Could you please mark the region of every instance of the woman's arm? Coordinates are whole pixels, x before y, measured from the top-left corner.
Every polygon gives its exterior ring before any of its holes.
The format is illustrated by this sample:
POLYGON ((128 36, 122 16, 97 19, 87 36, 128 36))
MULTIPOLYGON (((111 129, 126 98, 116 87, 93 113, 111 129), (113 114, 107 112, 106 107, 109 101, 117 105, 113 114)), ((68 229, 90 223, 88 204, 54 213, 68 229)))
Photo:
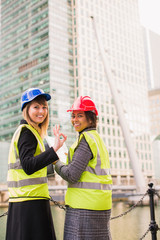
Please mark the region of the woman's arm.
POLYGON ((24 127, 20 135, 20 137, 18 143, 19 156, 21 163, 22 167, 26 174, 30 175, 37 171, 58 160, 58 156, 52 147, 48 149, 44 152, 38 155, 39 156, 34 156, 37 146, 37 140, 36 138, 30 130, 24 127))
POLYGON ((62 162, 58 161, 55 165, 55 169, 58 174, 65 180, 71 183, 73 183, 77 182, 80 178, 82 173, 83 173, 87 166, 89 161, 93 158, 93 156, 90 148, 84 137, 83 137, 80 142, 77 149, 76 149, 72 159, 72 162, 68 165, 64 165, 62 162))

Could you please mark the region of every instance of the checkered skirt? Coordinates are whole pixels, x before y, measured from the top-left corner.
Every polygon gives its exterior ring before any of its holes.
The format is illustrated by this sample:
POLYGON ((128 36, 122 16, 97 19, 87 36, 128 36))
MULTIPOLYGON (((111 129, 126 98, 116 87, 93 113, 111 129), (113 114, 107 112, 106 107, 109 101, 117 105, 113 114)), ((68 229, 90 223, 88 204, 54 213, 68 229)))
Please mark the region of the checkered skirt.
POLYGON ((110 220, 111 210, 105 210, 99 211, 93 210, 79 209, 75 209, 68 207, 67 207, 65 220, 64 235, 64 240, 91 240, 89 239, 96 240, 111 240, 110 227, 110 220))

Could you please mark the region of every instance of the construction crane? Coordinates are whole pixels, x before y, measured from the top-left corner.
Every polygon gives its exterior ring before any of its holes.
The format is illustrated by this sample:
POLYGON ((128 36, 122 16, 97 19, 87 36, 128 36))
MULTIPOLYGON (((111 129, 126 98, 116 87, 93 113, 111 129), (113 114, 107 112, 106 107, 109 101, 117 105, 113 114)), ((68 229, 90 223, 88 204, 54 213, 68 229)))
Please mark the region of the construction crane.
POLYGON ((126 145, 130 159, 133 171, 136 184, 137 193, 143 193, 145 190, 145 181, 144 177, 140 168, 140 165, 138 161, 137 155, 135 151, 133 141, 131 137, 128 125, 125 118, 118 92, 115 86, 117 85, 113 82, 113 80, 112 73, 109 66, 109 63, 105 54, 104 55, 104 50, 102 45, 101 43, 100 36, 98 32, 95 20, 93 16, 91 16, 92 21, 96 39, 102 60, 106 77, 108 81, 114 101, 118 116, 120 125, 121 126, 126 145))

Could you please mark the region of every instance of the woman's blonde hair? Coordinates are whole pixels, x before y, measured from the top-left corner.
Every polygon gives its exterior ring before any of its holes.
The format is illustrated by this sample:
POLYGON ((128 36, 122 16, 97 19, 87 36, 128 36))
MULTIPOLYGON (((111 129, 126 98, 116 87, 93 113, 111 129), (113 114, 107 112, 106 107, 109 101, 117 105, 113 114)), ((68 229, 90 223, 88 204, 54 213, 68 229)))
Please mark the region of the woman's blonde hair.
POLYGON ((45 119, 42 123, 37 126, 31 119, 28 112, 30 107, 33 102, 34 101, 41 105, 43 105, 47 106, 48 109, 48 104, 46 100, 43 96, 39 96, 37 97, 33 100, 31 102, 27 103, 23 110, 23 116, 25 120, 26 120, 28 124, 32 126, 34 128, 35 128, 42 138, 42 139, 46 136, 49 123, 49 109, 47 115, 45 119))

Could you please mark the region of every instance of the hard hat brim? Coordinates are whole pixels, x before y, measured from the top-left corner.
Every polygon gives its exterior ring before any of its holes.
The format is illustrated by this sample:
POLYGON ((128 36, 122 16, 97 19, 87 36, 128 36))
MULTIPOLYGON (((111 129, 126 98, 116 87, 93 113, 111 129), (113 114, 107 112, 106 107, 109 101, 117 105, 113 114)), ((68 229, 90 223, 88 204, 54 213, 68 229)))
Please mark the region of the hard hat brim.
POLYGON ((92 113, 96 114, 97 117, 98 115, 98 113, 97 109, 91 110, 77 109, 68 109, 67 112, 80 111, 82 111, 87 112, 85 111, 94 112, 92 113))

